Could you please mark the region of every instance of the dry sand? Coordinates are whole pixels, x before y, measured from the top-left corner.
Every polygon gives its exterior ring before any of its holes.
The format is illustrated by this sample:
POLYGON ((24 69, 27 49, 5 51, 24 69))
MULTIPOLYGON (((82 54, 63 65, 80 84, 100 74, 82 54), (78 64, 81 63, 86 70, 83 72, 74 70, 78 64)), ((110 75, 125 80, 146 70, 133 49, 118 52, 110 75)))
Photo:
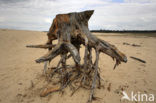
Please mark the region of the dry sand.
MULTIPOLYGON (((37 64, 34 60, 45 54, 48 50, 40 49, 31 49, 24 47, 28 44, 41 44, 46 42, 47 38, 46 33, 42 32, 30 31, 22 31, 12 30, 0 29, 0 102, 3 103, 86 103, 89 95, 89 91, 81 89, 75 93, 72 97, 70 96, 71 92, 67 87, 63 96, 60 92, 50 94, 46 97, 42 98, 39 95, 42 89, 47 86, 44 75, 42 75, 43 71, 43 64, 37 64)), ((114 62, 110 57, 104 54, 100 54, 100 60, 99 65, 101 69, 101 75, 104 80, 103 82, 104 88, 100 89, 96 89, 96 97, 102 98, 97 101, 92 102, 94 103, 135 103, 135 102, 124 100, 123 102, 121 99, 122 95, 121 91, 123 90, 127 92, 128 95, 130 95, 131 91, 143 93, 152 94, 156 95, 156 38, 152 37, 138 36, 125 36, 123 35, 113 36, 117 34, 108 36, 108 33, 103 36, 98 35, 98 37, 111 43, 115 45, 123 52, 127 55, 128 59, 128 63, 123 63, 113 70, 114 62), (130 58, 130 56, 135 56, 142 59, 146 60, 146 64, 136 61, 130 58), (123 45, 123 41, 131 44, 135 43, 141 45, 141 47, 135 47, 127 45, 123 45), (108 88, 111 84, 109 92, 108 88)), ((51 65, 56 65, 58 58, 57 58, 51 62, 51 65)), ((83 47, 81 50, 81 56, 83 55, 84 49, 83 47)), ((73 63, 71 59, 67 62, 73 63)))

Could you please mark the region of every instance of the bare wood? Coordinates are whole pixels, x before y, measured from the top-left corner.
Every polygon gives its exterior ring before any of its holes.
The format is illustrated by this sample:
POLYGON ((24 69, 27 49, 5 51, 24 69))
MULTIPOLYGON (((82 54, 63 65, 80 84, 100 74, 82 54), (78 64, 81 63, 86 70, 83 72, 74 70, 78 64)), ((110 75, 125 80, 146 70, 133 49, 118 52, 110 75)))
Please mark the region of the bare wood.
POLYGON ((40 95, 42 97, 44 97, 53 92, 59 91, 60 87, 49 87, 51 88, 47 88, 42 91, 40 95))
POLYGON ((94 90, 96 86, 96 81, 98 73, 98 66, 99 56, 99 52, 97 48, 96 51, 96 55, 95 66, 94 67, 95 71, 94 76, 92 84, 90 96, 88 101, 89 103, 93 101, 92 100, 94 97, 94 90))
POLYGON ((98 72, 99 66, 98 68, 99 55, 100 53, 104 53, 109 56, 113 58, 116 62, 114 68, 122 62, 127 62, 127 58, 125 54, 118 50, 114 45, 110 44, 107 42, 98 38, 94 35, 92 34, 88 28, 88 22, 94 11, 95 10, 87 10, 89 11, 80 12, 76 12, 65 14, 60 14, 56 15, 50 28, 48 34, 47 32, 48 39, 47 43, 44 45, 29 45, 26 47, 35 48, 42 48, 49 49, 48 53, 36 60, 37 63, 51 61, 57 56, 61 55, 61 58, 56 68, 52 73, 52 75, 56 75, 56 71, 60 70, 60 73, 58 73, 59 81, 58 83, 61 85, 60 90, 58 86, 58 88, 51 88, 47 89, 41 93, 41 96, 45 96, 52 92, 59 91, 61 91, 73 82, 79 82, 80 84, 78 88, 78 89, 82 87, 83 88, 90 89, 90 96, 88 102, 92 102, 93 99, 95 99, 94 95, 94 91, 96 87, 96 80, 98 79, 99 88, 101 86, 101 82, 100 79, 101 79, 99 71, 98 72), (85 46, 85 54, 83 58, 84 60, 83 67, 80 63, 81 59, 79 51, 81 45, 85 46), (69 68, 71 69, 67 68, 66 60, 70 58, 71 57, 72 57, 74 62, 76 63, 75 67, 69 68), (94 49, 96 54, 96 59, 94 63, 94 65, 92 61, 92 49, 94 49), (54 45, 53 44, 53 40, 57 40, 56 39, 58 40, 58 44, 54 45), (59 67, 62 62, 62 67, 59 68, 59 67), (68 52, 70 54, 67 56, 68 52))
POLYGON ((136 57, 131 56, 129 57, 140 62, 145 63, 146 63, 146 61, 136 57))
POLYGON ((47 45, 26 45, 26 47, 31 48, 41 48, 46 49, 51 48, 57 46, 55 45, 51 45, 45 44, 47 45))

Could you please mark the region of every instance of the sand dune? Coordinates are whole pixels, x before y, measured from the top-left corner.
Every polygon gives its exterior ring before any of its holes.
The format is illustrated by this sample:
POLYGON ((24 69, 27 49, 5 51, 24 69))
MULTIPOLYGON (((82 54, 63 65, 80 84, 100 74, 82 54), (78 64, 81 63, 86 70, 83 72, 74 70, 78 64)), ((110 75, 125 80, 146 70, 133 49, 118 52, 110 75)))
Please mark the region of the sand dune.
MULTIPOLYGON (((24 31, 12 30, 0 29, 0 102, 3 103, 86 103, 89 95, 89 91, 81 89, 75 93, 72 97, 70 96, 71 92, 67 87, 63 96, 60 92, 50 94, 46 97, 42 98, 39 95, 42 89, 47 86, 47 82, 45 81, 45 77, 42 75, 43 71, 43 64, 36 64, 34 60, 45 54, 48 50, 40 49, 31 49, 24 47, 28 44, 41 44, 46 42, 47 38, 46 33, 42 32, 30 31, 24 31)), ((92 103, 136 103, 133 101, 121 100, 123 90, 127 92, 130 96, 131 91, 156 95, 156 38, 152 37, 140 36, 128 36, 130 35, 125 36, 121 35, 117 36, 112 35, 108 36, 96 34, 100 38, 109 42, 115 45, 123 52, 127 55, 128 59, 128 63, 123 63, 113 70, 114 62, 110 57, 104 54, 100 54, 100 60, 99 64, 101 69, 101 75, 104 80, 102 83, 104 86, 104 88, 96 89, 96 96, 102 99, 97 100, 92 103), (136 61, 130 58, 130 56, 134 56, 146 60, 146 64, 136 61), (141 45, 141 47, 135 47, 128 45, 123 45, 123 41, 131 44, 135 43, 141 45), (110 87, 110 90, 107 88, 110 87)), ((59 57, 51 62, 51 65, 56 65, 59 57)), ((81 54, 82 56, 85 48, 81 48, 81 54)), ((68 63, 73 63, 72 60, 69 60, 68 63)))

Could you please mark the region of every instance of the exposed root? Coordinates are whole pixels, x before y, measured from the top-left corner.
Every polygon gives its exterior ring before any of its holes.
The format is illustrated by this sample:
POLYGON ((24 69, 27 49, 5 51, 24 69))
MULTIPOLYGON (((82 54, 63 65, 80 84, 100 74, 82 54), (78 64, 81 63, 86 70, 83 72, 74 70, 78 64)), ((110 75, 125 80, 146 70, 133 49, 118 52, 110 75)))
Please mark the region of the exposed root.
POLYGON ((49 87, 51 88, 46 88, 41 92, 40 96, 43 97, 44 97, 53 92, 59 91, 60 87, 49 87))
POLYGON ((45 45, 26 45, 26 47, 31 48, 41 48, 45 49, 55 47, 57 45, 48 44, 50 45, 47 44, 45 45))
POLYGON ((48 33, 47 32, 48 39, 47 43, 44 45, 29 45, 26 47, 35 48, 46 48, 50 51, 45 55, 36 60, 37 63, 45 62, 44 69, 44 73, 46 73, 46 74, 47 79, 52 82, 55 82, 56 88, 50 88, 46 89, 41 93, 41 97, 43 97, 53 92, 60 91, 62 92, 67 86, 69 86, 73 92, 72 92, 71 96, 72 95, 78 90, 81 88, 85 89, 90 90, 90 95, 88 101, 88 102, 92 102, 92 100, 96 100, 98 98, 95 98, 94 94, 96 87, 100 88, 101 86, 101 80, 98 63, 99 59, 99 55, 100 53, 104 53, 108 55, 113 58, 116 62, 114 69, 122 62, 127 62, 127 57, 114 46, 103 40, 99 39, 94 35, 92 35, 88 28, 88 21, 93 13, 95 11, 91 10, 86 11, 82 12, 77 12, 65 14, 60 14, 55 17, 51 26, 48 33), (47 62, 51 63, 50 62, 58 55, 62 56, 61 57, 56 67, 52 69, 49 75, 46 71, 47 67, 47 62), (81 59, 80 54, 80 48, 82 44, 85 48, 84 58, 84 63, 80 64, 81 59), (66 60, 70 58, 71 57, 72 57, 75 64, 74 66, 68 65, 66 64, 66 60), (95 49, 96 55, 96 59, 93 65, 92 56, 92 49, 95 49), (59 44, 53 45, 52 41, 57 39, 59 44))

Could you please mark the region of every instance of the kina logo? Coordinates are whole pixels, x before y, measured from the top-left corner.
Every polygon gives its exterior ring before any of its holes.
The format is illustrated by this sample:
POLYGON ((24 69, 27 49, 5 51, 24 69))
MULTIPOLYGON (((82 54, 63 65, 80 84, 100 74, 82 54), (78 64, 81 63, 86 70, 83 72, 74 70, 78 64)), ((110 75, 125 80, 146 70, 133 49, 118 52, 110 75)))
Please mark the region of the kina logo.
POLYGON ((136 101, 139 101, 144 102, 142 101, 150 102, 154 101, 155 97, 154 98, 154 94, 148 94, 139 92, 135 93, 132 91, 130 95, 130 96, 124 91, 122 91, 123 97, 122 96, 121 100, 136 101))

